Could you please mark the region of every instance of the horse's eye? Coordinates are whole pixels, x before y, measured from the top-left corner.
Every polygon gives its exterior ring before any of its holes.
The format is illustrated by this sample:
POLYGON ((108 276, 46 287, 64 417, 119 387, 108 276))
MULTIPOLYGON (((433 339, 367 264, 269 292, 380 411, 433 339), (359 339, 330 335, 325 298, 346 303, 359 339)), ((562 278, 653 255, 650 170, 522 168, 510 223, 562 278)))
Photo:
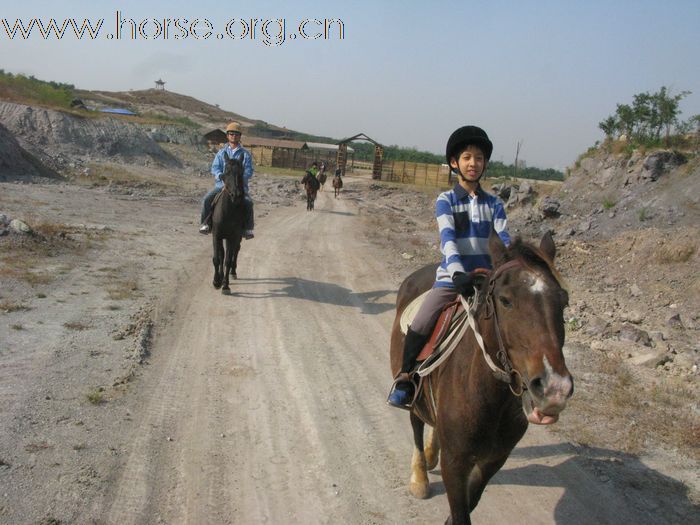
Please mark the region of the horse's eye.
POLYGON ((499 296, 499 300, 503 306, 507 308, 511 308, 512 307, 512 303, 505 297, 503 296, 499 296))

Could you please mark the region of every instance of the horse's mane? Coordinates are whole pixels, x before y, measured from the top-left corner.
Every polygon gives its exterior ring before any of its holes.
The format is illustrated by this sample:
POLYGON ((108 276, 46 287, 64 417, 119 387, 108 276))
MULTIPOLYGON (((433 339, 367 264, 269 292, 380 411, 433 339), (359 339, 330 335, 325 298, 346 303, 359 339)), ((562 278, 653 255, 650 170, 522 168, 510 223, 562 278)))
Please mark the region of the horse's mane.
POLYGON ((517 259, 521 261, 524 266, 534 271, 551 275, 563 290, 568 291, 568 286, 560 273, 556 268, 552 260, 538 247, 524 241, 519 237, 515 237, 508 248, 508 259, 513 260, 517 259))

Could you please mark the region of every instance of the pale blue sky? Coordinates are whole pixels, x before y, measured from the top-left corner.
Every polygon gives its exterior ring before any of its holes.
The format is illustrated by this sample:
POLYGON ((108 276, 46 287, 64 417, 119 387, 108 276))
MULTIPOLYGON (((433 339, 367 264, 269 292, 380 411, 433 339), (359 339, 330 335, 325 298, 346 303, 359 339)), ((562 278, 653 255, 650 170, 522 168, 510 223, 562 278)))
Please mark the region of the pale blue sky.
MULTIPOLYGON (((681 104, 683 119, 700 113, 700 4, 697 0, 573 1, 330 1, 185 2, 181 1, 53 1, 28 0, 10 3, 3 0, 0 19, 65 18, 105 20, 98 40, 78 40, 72 36, 45 41, 36 33, 26 40, 9 40, 0 24, 0 69, 73 84, 83 89, 122 90, 150 88, 160 76, 169 90, 188 95, 241 114, 300 131, 340 138, 363 132, 381 143, 411 147, 441 153, 449 133, 462 124, 476 124, 486 129, 495 145, 494 159, 512 163, 517 142, 522 140, 521 157, 530 165, 563 169, 603 135, 597 124, 615 111, 616 103, 631 103, 633 95, 667 86, 672 92, 693 91, 681 104), (106 33, 113 33, 118 8, 125 19, 207 19, 219 33, 230 19, 286 19, 286 34, 293 33, 302 19, 340 19, 344 22, 345 38, 324 40, 287 39, 283 44, 267 47, 260 39, 177 39, 171 39, 107 40, 106 33)), ((153 37, 156 26, 151 22, 145 28, 153 37)), ((241 24, 233 25, 234 36, 241 35, 241 24)))

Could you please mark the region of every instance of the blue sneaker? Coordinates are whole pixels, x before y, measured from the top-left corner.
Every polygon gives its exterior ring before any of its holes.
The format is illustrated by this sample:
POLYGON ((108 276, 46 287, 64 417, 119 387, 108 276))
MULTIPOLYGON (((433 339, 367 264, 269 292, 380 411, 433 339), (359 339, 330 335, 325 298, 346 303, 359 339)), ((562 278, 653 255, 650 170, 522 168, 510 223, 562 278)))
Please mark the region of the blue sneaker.
POLYGON ((387 403, 392 406, 405 409, 410 409, 410 405, 413 400, 414 390, 413 382, 396 382, 387 399, 387 403))

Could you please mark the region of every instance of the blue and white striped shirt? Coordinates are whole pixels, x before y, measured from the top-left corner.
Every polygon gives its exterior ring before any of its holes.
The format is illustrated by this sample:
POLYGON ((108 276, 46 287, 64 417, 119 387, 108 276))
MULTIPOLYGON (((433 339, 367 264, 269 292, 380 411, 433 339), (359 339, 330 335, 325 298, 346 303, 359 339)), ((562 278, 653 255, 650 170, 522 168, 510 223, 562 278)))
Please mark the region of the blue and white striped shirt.
POLYGON ((232 158, 242 158, 244 170, 243 176, 244 180, 244 190, 247 196, 248 192, 248 181, 253 175, 253 170, 252 157, 249 151, 239 145, 237 148, 233 149, 230 144, 228 144, 218 152, 212 164, 211 172, 215 179, 215 187, 219 189, 223 188, 223 182, 220 178, 224 171, 225 167, 225 154, 232 158))
POLYGON ((506 245, 510 245, 510 237, 507 231, 507 221, 503 202, 497 196, 487 193, 479 186, 475 197, 470 196, 467 191, 457 183, 454 188, 439 195, 436 202, 436 217, 439 229, 441 248, 443 259, 437 270, 434 287, 453 286, 452 277, 456 271, 468 273, 477 268, 491 268, 492 264, 488 249, 488 240, 492 227, 506 245))

